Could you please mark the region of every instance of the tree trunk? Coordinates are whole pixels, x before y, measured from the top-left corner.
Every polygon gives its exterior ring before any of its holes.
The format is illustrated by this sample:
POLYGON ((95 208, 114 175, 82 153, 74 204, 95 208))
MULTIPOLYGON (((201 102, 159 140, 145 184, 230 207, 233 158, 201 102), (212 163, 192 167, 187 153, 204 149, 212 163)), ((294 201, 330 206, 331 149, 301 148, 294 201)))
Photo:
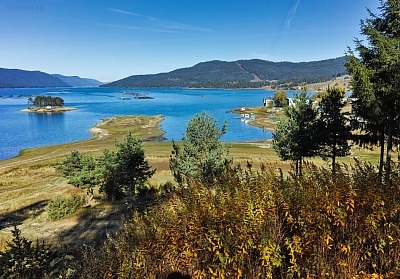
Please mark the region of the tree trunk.
POLYGON ((386 183, 389 183, 390 181, 391 167, 391 157, 393 138, 392 140, 393 134, 393 118, 391 114, 389 118, 388 129, 388 136, 387 145, 386 164, 386 172, 385 179, 386 183))
POLYGON ((385 136, 385 127, 386 126, 382 125, 379 142, 380 142, 380 156, 379 171, 379 175, 381 179, 383 175, 384 162, 385 144, 384 146, 385 136))
POLYGON ((302 176, 302 157, 300 157, 299 164, 299 176, 302 176))
POLYGON ((93 189, 88 189, 86 193, 86 202, 85 207, 89 207, 91 206, 91 202, 94 196, 94 192, 93 189))
POLYGON ((336 166, 336 155, 337 151, 336 142, 336 134, 335 136, 332 148, 332 173, 335 174, 336 169, 335 164, 336 166))

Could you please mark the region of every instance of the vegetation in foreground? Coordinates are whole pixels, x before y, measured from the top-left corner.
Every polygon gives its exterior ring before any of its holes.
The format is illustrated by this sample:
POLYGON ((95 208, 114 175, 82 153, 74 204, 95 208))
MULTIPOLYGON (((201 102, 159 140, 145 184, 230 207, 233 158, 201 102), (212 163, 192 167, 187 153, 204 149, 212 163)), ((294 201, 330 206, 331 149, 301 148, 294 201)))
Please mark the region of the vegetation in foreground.
POLYGON ((357 164, 353 167, 343 166, 337 169, 335 175, 329 170, 311 165, 306 165, 302 178, 293 174, 286 178, 269 168, 258 171, 248 168, 233 167, 216 183, 191 182, 188 188, 165 196, 157 205, 149 208, 145 213, 135 212, 121 233, 110 237, 101 247, 86 247, 83 252, 83 260, 79 267, 82 278, 165 278, 174 271, 189 275, 193 278, 395 278, 400 276, 400 233, 398 222, 400 206, 398 202, 400 182, 396 174, 391 185, 382 183, 375 168, 368 165, 357 164))
MULTIPOLYGON (((287 177, 266 166, 258 170, 252 169, 250 165, 245 168, 227 165, 224 174, 212 182, 208 181, 187 180, 187 187, 157 196, 145 210, 134 210, 120 233, 109 235, 107 240, 99 245, 89 244, 73 252, 74 261, 61 262, 69 254, 63 254, 58 251, 50 251, 47 258, 34 270, 43 278, 55 271, 51 264, 56 258, 59 263, 56 271, 73 274, 77 278, 166 278, 169 274, 178 272, 191 278, 395 278, 400 276, 400 229, 398 225, 400 211, 399 196, 400 179, 397 168, 391 175, 391 185, 381 181, 378 169, 368 164, 344 165, 337 168, 335 174, 328 169, 307 163, 301 177, 291 173, 287 177)), ((12 257, 21 254, 36 256, 34 252, 25 253, 26 245, 17 246, 10 244, 7 252, 3 253, 0 261, 9 274, 11 266, 19 266, 14 271, 15 278, 31 278, 24 275, 30 274, 34 267, 30 264, 30 259, 12 257)), ((42 250, 40 245, 28 250, 42 250)))

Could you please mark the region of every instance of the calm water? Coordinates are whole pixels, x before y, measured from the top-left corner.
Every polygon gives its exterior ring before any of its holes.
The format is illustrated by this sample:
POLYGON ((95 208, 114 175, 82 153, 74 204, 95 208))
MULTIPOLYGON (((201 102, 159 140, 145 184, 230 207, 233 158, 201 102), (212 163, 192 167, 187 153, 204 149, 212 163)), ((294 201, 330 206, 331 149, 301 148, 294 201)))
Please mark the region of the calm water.
POLYGON ((273 95, 273 91, 257 90, 223 90, 219 89, 203 90, 179 89, 134 89, 84 88, 43 88, 39 89, 0 89, 0 160, 16 156, 23 149, 34 147, 77 141, 89 138, 93 135, 88 130, 104 118, 123 115, 154 115, 161 114, 166 117, 161 126, 167 140, 180 141, 185 130, 187 121, 197 113, 204 111, 210 113, 220 125, 226 120, 228 124, 228 131, 221 140, 226 141, 243 141, 267 139, 272 137, 272 133, 248 125, 236 118, 236 114, 226 113, 232 109, 246 105, 251 106, 262 106, 262 99, 273 95), (25 113, 19 112, 28 106, 27 101, 29 96, 45 95, 58 96, 64 99, 66 106, 79 108, 77 110, 60 114, 45 114, 25 113), (143 93, 155 99, 138 100, 120 92, 128 92, 143 93), (131 97, 131 100, 121 100, 120 97, 131 97))

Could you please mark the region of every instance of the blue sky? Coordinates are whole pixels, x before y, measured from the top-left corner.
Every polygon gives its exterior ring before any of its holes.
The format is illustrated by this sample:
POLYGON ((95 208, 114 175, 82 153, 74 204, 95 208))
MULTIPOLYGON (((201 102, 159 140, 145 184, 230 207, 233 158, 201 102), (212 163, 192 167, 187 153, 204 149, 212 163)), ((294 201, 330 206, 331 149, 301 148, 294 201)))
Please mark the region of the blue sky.
POLYGON ((230 61, 256 58, 274 61, 313 61, 343 56, 348 46, 354 47, 353 38, 360 38, 360 20, 368 17, 367 7, 376 13, 379 0, 197 0, 113 0, 78 0, 2 0, 0 4, 0 67, 40 71, 93 78, 103 81, 112 81, 135 74, 144 74, 166 72, 179 68, 192 66, 200 62, 212 60, 221 60, 230 61))

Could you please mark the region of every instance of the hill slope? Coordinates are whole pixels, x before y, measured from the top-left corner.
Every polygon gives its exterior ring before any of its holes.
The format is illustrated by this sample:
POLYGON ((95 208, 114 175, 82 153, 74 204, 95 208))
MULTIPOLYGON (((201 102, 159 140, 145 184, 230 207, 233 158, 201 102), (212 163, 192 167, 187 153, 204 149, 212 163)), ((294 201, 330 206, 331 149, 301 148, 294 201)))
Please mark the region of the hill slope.
POLYGON ((97 80, 93 79, 86 78, 82 78, 78 76, 66 76, 58 74, 53 74, 52 76, 56 77, 61 80, 70 85, 70 86, 79 87, 97 87, 103 84, 103 83, 97 80))
POLYGON ((312 83, 326 81, 346 73, 346 69, 344 67, 345 57, 318 61, 293 63, 295 62, 274 62, 257 59, 249 60, 241 60, 232 62, 220 61, 212 61, 200 63, 188 68, 179 69, 166 73, 147 75, 135 75, 103 85, 103 87, 222 87, 226 88, 249 87, 259 87, 275 83, 279 84, 282 83, 295 85, 301 83, 312 83))
POLYGON ((0 68, 0 88, 17 88, 48 87, 68 87, 71 86, 58 78, 46 73, 38 71, 28 71, 16 69, 10 69, 0 68))

